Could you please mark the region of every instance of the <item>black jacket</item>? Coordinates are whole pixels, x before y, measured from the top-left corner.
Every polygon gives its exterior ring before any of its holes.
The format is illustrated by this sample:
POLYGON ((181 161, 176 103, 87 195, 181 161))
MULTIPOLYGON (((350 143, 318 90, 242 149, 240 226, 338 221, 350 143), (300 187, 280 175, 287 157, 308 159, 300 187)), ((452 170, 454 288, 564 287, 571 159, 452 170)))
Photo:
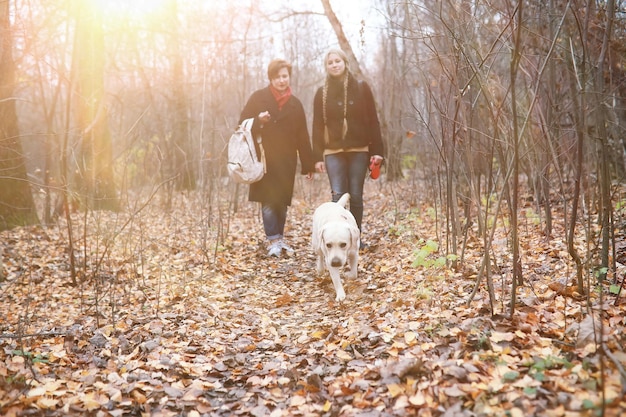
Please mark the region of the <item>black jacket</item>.
POLYGON ((305 114, 302 104, 293 94, 280 111, 276 102, 268 86, 253 93, 248 100, 241 114, 239 123, 248 118, 255 118, 252 130, 253 136, 261 135, 266 158, 266 164, 267 171, 264 177, 258 182, 251 184, 249 190, 249 201, 255 201, 265 203, 291 204, 298 156, 300 160, 302 175, 314 171, 314 164, 305 114), (269 111, 272 119, 262 127, 258 119, 259 112, 269 111))
POLYGON ((323 102, 322 104, 323 86, 318 89, 314 98, 314 110, 312 134, 313 138, 313 153, 315 161, 323 161, 323 155, 324 149, 331 149, 368 147, 370 155, 377 155, 384 156, 384 148, 381 136, 380 126, 373 95, 369 85, 364 81, 357 81, 353 76, 349 74, 346 116, 348 129, 345 138, 341 138, 343 123, 344 102, 343 81, 330 79, 328 91, 326 112, 329 135, 329 143, 325 145, 324 131, 323 102))

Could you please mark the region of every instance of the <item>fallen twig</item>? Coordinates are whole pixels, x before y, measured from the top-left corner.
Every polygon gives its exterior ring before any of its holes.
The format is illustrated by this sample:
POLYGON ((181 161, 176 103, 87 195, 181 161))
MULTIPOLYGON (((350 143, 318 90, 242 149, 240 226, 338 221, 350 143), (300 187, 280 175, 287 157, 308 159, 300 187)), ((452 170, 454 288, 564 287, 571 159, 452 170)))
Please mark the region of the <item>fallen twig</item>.
POLYGON ((68 334, 65 332, 39 332, 41 333, 25 334, 18 334, 4 333, 0 333, 0 339, 16 339, 34 337, 41 337, 60 336, 64 336, 68 334))

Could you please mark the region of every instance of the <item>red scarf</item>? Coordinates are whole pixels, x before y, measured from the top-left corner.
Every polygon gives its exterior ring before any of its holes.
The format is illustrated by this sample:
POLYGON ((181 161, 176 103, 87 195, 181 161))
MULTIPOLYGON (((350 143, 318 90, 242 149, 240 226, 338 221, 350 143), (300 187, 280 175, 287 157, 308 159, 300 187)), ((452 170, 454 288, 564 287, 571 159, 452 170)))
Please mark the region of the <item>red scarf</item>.
POLYGON ((270 90, 276 101, 278 105, 279 110, 281 110, 284 105, 289 99, 291 96, 292 92, 290 87, 287 88, 284 93, 281 93, 277 90, 271 85, 270 86, 270 90))

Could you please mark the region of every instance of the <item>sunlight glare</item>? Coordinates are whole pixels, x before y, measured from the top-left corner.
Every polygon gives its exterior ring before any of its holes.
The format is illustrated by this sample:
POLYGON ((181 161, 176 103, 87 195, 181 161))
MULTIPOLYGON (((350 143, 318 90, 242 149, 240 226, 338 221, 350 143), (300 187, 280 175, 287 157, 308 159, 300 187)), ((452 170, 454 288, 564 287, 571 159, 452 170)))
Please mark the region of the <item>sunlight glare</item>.
POLYGON ((149 20, 153 18, 164 11, 167 0, 91 0, 94 6, 102 11, 104 17, 110 19, 149 20))

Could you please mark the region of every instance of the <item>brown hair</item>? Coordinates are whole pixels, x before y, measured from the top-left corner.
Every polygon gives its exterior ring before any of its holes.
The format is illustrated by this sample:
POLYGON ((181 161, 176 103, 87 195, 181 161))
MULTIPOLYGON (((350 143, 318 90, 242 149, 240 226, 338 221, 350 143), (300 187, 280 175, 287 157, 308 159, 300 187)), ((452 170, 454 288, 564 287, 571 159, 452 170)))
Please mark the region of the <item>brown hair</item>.
POLYGON ((281 59, 275 59, 270 62, 268 66, 267 72, 268 78, 270 81, 278 76, 279 71, 283 68, 287 68, 290 78, 292 71, 292 65, 285 60, 281 59))

